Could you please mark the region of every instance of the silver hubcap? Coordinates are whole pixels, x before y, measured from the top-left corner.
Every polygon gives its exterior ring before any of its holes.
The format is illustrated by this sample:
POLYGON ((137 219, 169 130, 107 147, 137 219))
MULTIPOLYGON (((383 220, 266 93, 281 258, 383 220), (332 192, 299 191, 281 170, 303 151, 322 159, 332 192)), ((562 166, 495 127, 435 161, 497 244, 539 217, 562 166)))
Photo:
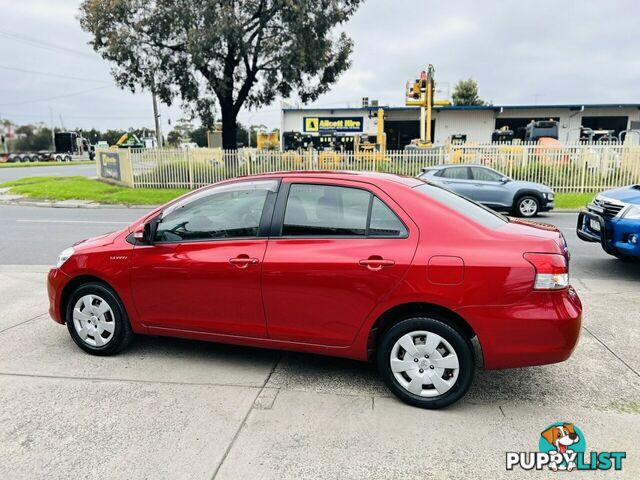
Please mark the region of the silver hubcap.
POLYGON ((406 334, 396 341, 391 351, 390 364, 394 376, 400 385, 412 394, 424 397, 434 397, 442 395, 451 389, 457 380, 459 372, 459 361, 456 353, 450 343, 440 336, 432 332, 424 331, 414 331, 406 334))
POLYGON ((537 205, 534 199, 524 199, 520 204, 520 205, 519 209, 522 215, 527 216, 531 216, 535 214, 537 210, 537 205))
POLYGON ((83 341, 89 345, 96 347, 101 347, 110 342, 113 337, 115 326, 115 318, 112 309, 105 300, 96 295, 85 295, 78 300, 75 305, 73 311, 73 322, 75 330, 83 341))

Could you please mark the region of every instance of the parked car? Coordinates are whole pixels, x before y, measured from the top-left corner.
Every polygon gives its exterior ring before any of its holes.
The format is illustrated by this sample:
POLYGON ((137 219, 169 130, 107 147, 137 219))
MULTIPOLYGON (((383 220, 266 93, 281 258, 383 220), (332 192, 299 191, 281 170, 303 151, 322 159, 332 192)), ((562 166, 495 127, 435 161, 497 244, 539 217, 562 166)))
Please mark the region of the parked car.
POLYGON ((590 242, 597 242, 601 244, 605 252, 623 260, 640 260, 640 185, 632 185, 625 187, 606 191, 598 194, 588 206, 579 214, 576 233, 580 239, 590 242))
POLYGON ((424 408, 440 408, 461 399, 472 383, 477 358, 482 358, 485 369, 499 369, 566 361, 576 344, 580 330, 582 305, 568 278, 569 253, 563 235, 553 226, 505 217, 437 185, 413 178, 371 173, 292 172, 254 176, 222 182, 194 191, 156 210, 121 230, 77 243, 60 254, 57 266, 47 275, 51 317, 66 326, 72 338, 81 349, 95 355, 111 355, 126 347, 136 334, 150 334, 279 349, 375 361, 388 388, 403 401, 424 408))
POLYGON ((515 215, 525 217, 534 217, 540 212, 549 211, 554 208, 554 191, 543 184, 514 180, 491 168, 475 165, 456 164, 424 168, 419 178, 440 184, 457 193, 496 210, 507 211, 515 215))

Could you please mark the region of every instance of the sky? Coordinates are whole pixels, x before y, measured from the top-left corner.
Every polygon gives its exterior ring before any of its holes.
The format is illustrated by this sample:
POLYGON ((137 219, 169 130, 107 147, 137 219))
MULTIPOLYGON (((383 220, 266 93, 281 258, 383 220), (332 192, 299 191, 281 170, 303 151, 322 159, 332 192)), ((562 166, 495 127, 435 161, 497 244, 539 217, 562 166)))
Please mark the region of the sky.
MULTIPOLYGON (((590 1, 538 0, 534 2, 415 0, 367 0, 349 22, 340 27, 355 41, 352 64, 330 91, 312 104, 321 107, 359 106, 362 96, 380 100, 380 104, 398 106, 404 103, 404 85, 429 63, 435 66, 438 98, 447 98, 458 80, 471 77, 477 80, 482 98, 495 104, 640 103, 640 28, 640 2, 633 0, 590 1)), ((7 118, 19 124, 41 122, 67 128, 125 129, 153 126, 152 102, 149 92, 129 93, 118 88, 111 79, 108 64, 88 46, 89 35, 81 30, 77 17, 80 0, 0 0, 0 118, 7 118)), ((239 113, 241 123, 279 127, 281 98, 268 107, 239 113)), ((177 102, 172 106, 160 105, 162 128, 165 135, 183 115, 177 102)), ((287 101, 296 105, 296 98, 287 101)))

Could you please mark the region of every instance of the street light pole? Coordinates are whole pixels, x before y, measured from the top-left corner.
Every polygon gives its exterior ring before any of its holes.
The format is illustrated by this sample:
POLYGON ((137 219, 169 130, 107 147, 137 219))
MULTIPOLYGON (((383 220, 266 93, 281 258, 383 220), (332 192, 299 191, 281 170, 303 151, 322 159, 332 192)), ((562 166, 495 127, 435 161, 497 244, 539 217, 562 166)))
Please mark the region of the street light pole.
POLYGON ((162 148, 162 136, 160 122, 160 116, 158 112, 158 107, 155 92, 152 91, 152 97, 154 117, 155 127, 157 146, 158 148, 162 148))

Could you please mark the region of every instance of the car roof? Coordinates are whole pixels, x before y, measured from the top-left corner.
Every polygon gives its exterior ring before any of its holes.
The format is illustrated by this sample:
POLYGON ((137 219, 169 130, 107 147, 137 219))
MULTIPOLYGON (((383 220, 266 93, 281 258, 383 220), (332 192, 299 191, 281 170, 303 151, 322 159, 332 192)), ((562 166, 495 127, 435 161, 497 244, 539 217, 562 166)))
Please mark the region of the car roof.
POLYGON ((327 170, 301 170, 299 171, 287 171, 275 172, 239 177, 243 179, 283 178, 301 177, 314 178, 320 178, 336 180, 354 180, 367 181, 372 183, 387 182, 413 187, 424 183, 425 182, 414 177, 407 176, 388 173, 376 172, 347 171, 327 170))
POLYGON ((459 163, 455 163, 457 164, 451 164, 441 165, 426 167, 423 168, 423 171, 432 170, 437 170, 446 168, 459 167, 473 167, 486 168, 494 170, 493 168, 485 165, 475 164, 459 163))

